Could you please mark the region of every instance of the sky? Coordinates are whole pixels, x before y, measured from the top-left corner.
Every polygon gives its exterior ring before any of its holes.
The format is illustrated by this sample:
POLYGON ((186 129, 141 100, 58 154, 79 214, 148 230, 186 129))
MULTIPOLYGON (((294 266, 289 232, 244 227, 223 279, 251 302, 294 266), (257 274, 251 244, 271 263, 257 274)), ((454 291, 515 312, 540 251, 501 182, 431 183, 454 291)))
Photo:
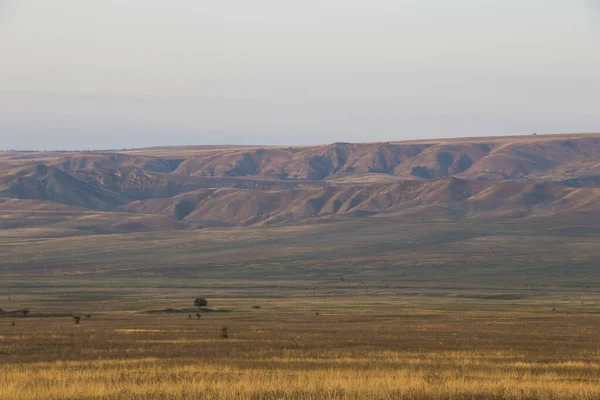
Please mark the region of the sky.
POLYGON ((219 0, 0 0, 0 149, 110 149, 170 145, 237 144, 291 145, 339 142, 384 141, 428 138, 600 131, 600 0, 219 0))

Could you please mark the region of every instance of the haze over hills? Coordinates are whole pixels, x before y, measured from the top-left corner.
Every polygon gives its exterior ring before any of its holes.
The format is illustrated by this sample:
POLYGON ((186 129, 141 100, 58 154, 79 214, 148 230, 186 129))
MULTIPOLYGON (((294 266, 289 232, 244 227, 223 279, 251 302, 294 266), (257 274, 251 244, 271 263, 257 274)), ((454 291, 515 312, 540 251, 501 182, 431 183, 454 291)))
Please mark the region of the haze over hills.
POLYGON ((94 215, 92 226, 105 218, 136 219, 135 223, 104 224, 98 233, 109 233, 116 226, 117 232, 195 228, 207 226, 238 226, 279 223, 339 216, 379 218, 392 215, 410 220, 446 220, 505 221, 528 220, 542 222, 596 223, 600 221, 600 133, 559 135, 477 138, 379 143, 336 143, 328 145, 300 147, 182 147, 93 152, 0 152, 0 198, 9 199, 0 204, 3 221, 11 227, 33 227, 37 224, 22 219, 17 212, 39 211, 74 214, 59 223, 66 224, 82 214, 94 215))

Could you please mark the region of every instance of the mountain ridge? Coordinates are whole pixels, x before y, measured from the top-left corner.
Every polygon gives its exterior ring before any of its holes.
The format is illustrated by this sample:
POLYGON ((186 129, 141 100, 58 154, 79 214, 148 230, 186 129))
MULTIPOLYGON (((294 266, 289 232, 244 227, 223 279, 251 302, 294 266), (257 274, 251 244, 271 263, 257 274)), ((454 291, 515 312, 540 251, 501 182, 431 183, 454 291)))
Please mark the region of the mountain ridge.
MULTIPOLYGON (((295 222, 303 219, 345 216, 381 216, 392 214, 412 219, 471 220, 503 221, 521 219, 597 221, 600 214, 600 134, 557 135, 456 139, 376 143, 335 143, 321 146, 279 147, 217 146, 158 148, 117 151, 88 152, 0 153, 0 198, 49 202, 101 212, 115 211, 135 215, 155 215, 192 226, 239 226, 295 222)), ((32 204, 23 202, 24 211, 32 204)))

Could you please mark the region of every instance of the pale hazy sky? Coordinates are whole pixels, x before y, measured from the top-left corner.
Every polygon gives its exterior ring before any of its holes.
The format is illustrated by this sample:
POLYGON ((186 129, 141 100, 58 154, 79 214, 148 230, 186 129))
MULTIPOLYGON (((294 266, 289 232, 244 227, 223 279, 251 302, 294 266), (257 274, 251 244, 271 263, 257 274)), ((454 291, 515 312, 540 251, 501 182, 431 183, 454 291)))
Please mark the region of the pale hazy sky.
POLYGON ((249 144, 295 144, 463 136, 600 131, 600 0, 210 0, 0 0, 0 148, 68 149, 116 148, 164 145, 232 143, 249 144))

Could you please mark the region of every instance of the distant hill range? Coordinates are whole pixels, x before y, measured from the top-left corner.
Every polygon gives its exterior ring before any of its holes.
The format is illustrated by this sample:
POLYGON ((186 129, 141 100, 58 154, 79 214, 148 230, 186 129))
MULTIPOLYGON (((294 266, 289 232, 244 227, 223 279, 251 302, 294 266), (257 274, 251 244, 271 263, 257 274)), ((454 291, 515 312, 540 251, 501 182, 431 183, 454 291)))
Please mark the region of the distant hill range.
POLYGON ((316 218, 401 216, 411 220, 462 220, 600 223, 600 134, 570 134, 374 143, 338 143, 320 146, 292 147, 180 147, 98 152, 0 152, 0 228, 38 227, 52 223, 70 229, 101 225, 99 232, 175 229, 191 229, 206 226, 237 226, 284 223, 316 218))

